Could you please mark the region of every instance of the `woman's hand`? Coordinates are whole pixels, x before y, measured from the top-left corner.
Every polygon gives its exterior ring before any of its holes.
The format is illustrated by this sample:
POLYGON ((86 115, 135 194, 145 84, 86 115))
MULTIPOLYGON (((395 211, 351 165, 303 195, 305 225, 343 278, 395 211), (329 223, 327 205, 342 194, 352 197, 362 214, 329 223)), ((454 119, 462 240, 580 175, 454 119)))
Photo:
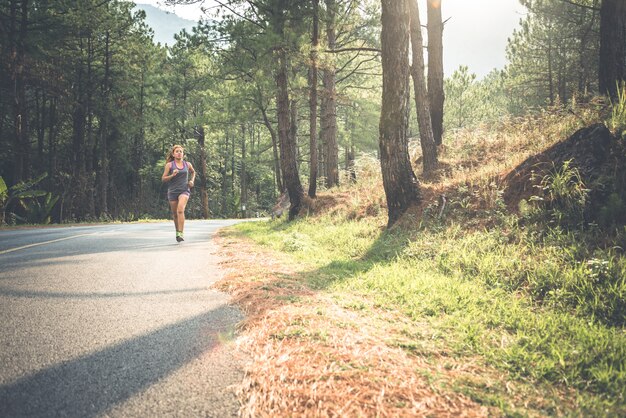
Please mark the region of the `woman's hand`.
POLYGON ((193 187, 194 185, 194 181, 192 180, 191 179, 188 183, 189 187, 193 187))

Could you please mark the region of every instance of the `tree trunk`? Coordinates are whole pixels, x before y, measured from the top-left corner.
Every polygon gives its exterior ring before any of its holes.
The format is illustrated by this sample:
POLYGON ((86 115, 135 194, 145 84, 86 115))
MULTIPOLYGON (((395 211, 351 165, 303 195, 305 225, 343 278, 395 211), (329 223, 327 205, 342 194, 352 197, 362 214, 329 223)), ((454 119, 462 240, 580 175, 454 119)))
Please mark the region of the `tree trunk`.
MULTIPOLYGON (((297 101, 298 100, 292 97, 290 100, 290 139, 293 144, 297 144, 298 119, 298 114, 297 101)), ((296 149, 297 151, 297 146, 296 149)))
MULTIPOLYGON (((236 164, 236 140, 237 136, 236 131, 231 137, 230 160, 230 182, 231 202, 235 202, 236 193, 235 186, 235 180, 237 175, 236 164)), ((237 208, 235 206, 234 210, 237 212, 237 208)))
POLYGON ((317 86, 318 82, 317 67, 317 51, 319 43, 319 0, 313 0, 313 24, 311 40, 312 46, 310 54, 309 80, 309 140, 310 162, 310 169, 308 195, 312 198, 316 197, 317 180, 318 172, 317 134, 317 86))
POLYGON ((267 115, 267 112, 263 102, 262 94, 258 88, 259 103, 259 107, 261 111, 264 123, 270 133, 271 138, 272 142, 274 170, 275 176, 276 186, 280 194, 284 191, 282 171, 281 168, 279 152, 278 147, 278 140, 276 132, 271 123, 267 115))
POLYGON ((99 139, 100 143, 99 174, 100 182, 98 186, 99 192, 98 200, 99 206, 97 211, 100 216, 108 214, 108 198, 109 176, 109 154, 110 118, 111 107, 110 102, 110 33, 107 31, 105 39, 105 63, 103 85, 102 89, 103 107, 103 113, 101 118, 100 133, 99 139))
POLYGON ((351 139, 350 143, 346 147, 345 154, 346 152, 346 170, 349 175, 349 178, 352 183, 355 183, 357 179, 356 175, 355 158, 355 147, 353 142, 351 139))
POLYGON ((37 120, 38 118, 37 127, 37 165, 40 169, 45 167, 44 158, 44 151, 45 135, 47 108, 47 99, 45 91, 41 89, 41 97, 37 96, 37 120))
POLYGON ((140 171, 143 166, 144 160, 143 156, 144 152, 145 136, 145 100, 146 94, 145 90, 146 84, 146 71, 145 66, 141 66, 140 82, 138 118, 139 126, 139 132, 134 135, 133 154, 133 171, 134 177, 131 186, 133 197, 136 202, 135 207, 135 215, 138 216, 145 210, 142 206, 143 198, 143 184, 140 171))
POLYGON ((285 43, 285 12, 287 8, 288 1, 282 0, 274 15, 274 29, 281 42, 275 47, 276 63, 276 97, 278 128, 278 136, 280 147, 280 159, 284 182, 290 201, 289 220, 293 220, 298 214, 301 208, 304 192, 300 180, 297 167, 295 135, 290 133, 290 103, 288 89, 288 78, 287 47, 285 43))
POLYGON ((600 41, 599 64, 599 89, 601 94, 607 94, 614 100, 617 98, 618 84, 626 81, 626 1, 622 0, 603 0, 600 9, 600 41))
POLYGON ((50 106, 48 122, 48 171, 52 177, 57 173, 57 139, 56 141, 58 131, 57 126, 57 99, 53 98, 51 101, 50 106))
MULTIPOLYGON (((321 118, 320 121, 320 132, 318 144, 318 169, 319 175, 325 178, 327 177, 325 150, 323 139, 324 137, 323 131, 324 129, 321 118)), ((322 115, 324 114, 325 102, 322 96, 320 106, 320 110, 322 115)))
POLYGON ((552 39, 548 38, 547 52, 548 56, 547 55, 548 63, 548 85, 549 97, 550 105, 553 106, 555 102, 554 81, 554 74, 552 62, 553 62, 552 55, 553 57, 552 46, 552 39))
POLYGON ((205 142, 206 140, 204 126, 200 125, 197 129, 198 142, 200 149, 200 160, 196 168, 199 173, 200 185, 199 189, 200 189, 201 202, 203 219, 209 219, 208 182, 206 164, 207 159, 205 142))
POLYGON ((423 169, 425 174, 433 173, 437 165, 437 150, 433 135, 426 83, 425 79, 424 70, 423 43, 421 31, 421 27, 417 0, 408 0, 410 12, 410 34, 412 49, 412 56, 413 60, 411 71, 414 87, 414 97, 419 127, 420 137, 420 141, 423 157, 423 169))
POLYGON ((21 3, 18 30, 17 2, 11 2, 11 21, 12 31, 17 29, 18 36, 10 47, 11 49, 11 74, 13 85, 13 107, 14 137, 13 154, 14 160, 13 181, 14 185, 28 177, 28 159, 30 153, 28 139, 29 135, 28 128, 28 120, 26 100, 25 65, 25 56, 26 40, 28 24, 28 0, 22 0, 21 3))
POLYGON ((229 131, 230 130, 226 129, 225 136, 225 140, 223 143, 223 148, 219 154, 223 156, 223 160, 221 162, 219 171, 221 176, 221 216, 228 216, 230 213, 228 206, 227 197, 228 188, 227 175, 227 163, 229 143, 229 131))
POLYGON ((85 145, 86 105, 84 74, 82 64, 78 62, 75 86, 75 91, 72 118, 72 141, 71 164, 72 176, 70 189, 72 193, 68 196, 70 201, 66 208, 79 218, 83 217, 84 211, 82 199, 82 194, 86 184, 85 145))
MULTIPOLYGON (((96 76, 100 71, 94 71, 94 67, 101 61, 96 59, 96 48, 93 33, 86 38, 87 48, 86 70, 85 95, 85 114, 86 120, 84 144, 83 143, 85 166, 85 172, 84 183, 80 193, 80 199, 84 208, 82 213, 84 217, 96 218, 96 197, 99 193, 97 186, 101 180, 99 145, 104 125, 104 131, 109 126, 107 117, 104 111, 104 93, 102 90, 98 106, 94 106, 94 93, 97 85, 96 76), (94 109, 100 107, 101 112, 96 118, 100 127, 100 134, 94 138, 94 109), (96 178, 91 174, 96 172, 96 178)), ((105 88, 101 83, 101 90, 105 88)))
POLYGON ((242 133, 241 154, 241 161, 240 184, 241 188, 240 199, 242 215, 242 218, 247 218, 248 202, 248 186, 247 182, 246 159, 246 128, 244 123, 241 126, 242 133))
POLYGON ((278 56, 278 66, 276 78, 277 88, 278 134, 280 144, 281 164, 285 184, 290 200, 291 204, 289 212, 289 220, 293 220, 297 215, 301 207, 304 192, 299 178, 296 159, 296 145, 290 132, 290 114, 287 75, 287 61, 285 49, 281 47, 277 52, 278 56))
POLYGON ((443 125, 443 112, 445 96, 444 91, 443 50, 443 26, 441 10, 441 0, 427 0, 427 7, 428 55, 428 89, 429 103, 433 135, 434 141, 436 145, 442 145, 443 125))
POLYGON ((383 74, 383 86, 381 115, 379 129, 380 134, 379 145, 381 160, 381 168, 388 209, 388 227, 392 226, 411 205, 419 203, 419 185, 410 163, 408 149, 408 107, 409 87, 408 72, 409 64, 408 60, 409 44, 409 11, 407 0, 381 0, 382 6, 381 54, 383 74))
MULTIPOLYGON (((338 155, 336 110, 336 70, 333 56, 326 64, 323 74, 324 102, 325 102, 322 115, 322 139, 325 149, 326 183, 327 187, 339 186, 338 155)), ((327 48, 332 51, 335 47, 336 39, 335 29, 337 4, 335 0, 326 0, 327 17, 326 22, 327 48)))

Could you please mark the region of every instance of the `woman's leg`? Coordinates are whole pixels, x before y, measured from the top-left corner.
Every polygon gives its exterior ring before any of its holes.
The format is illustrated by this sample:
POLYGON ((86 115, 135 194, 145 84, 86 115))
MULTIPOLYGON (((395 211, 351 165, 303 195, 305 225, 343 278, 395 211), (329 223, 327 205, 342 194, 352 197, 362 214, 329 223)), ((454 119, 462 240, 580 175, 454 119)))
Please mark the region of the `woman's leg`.
POLYGON ((169 201, 169 204, 171 209, 175 227, 176 232, 178 232, 179 231, 178 222, 177 208, 179 203, 178 200, 172 200, 174 201, 169 201))
POLYGON ((184 211, 190 195, 183 193, 180 196, 179 194, 176 210, 178 221, 177 226, 177 230, 182 233, 184 229, 185 215, 184 211))

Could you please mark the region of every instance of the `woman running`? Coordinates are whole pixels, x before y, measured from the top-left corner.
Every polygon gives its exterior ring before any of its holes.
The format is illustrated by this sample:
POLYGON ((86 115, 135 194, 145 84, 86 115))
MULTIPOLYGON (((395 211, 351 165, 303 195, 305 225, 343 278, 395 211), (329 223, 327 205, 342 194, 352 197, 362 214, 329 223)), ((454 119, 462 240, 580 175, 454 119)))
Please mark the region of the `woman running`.
POLYGON ((183 235, 185 218, 184 211, 190 195, 190 190, 194 185, 195 176, 196 174, 192 164, 184 160, 184 148, 179 145, 174 145, 168 155, 162 177, 162 181, 168 183, 168 189, 167 196, 172 213, 176 232, 176 242, 184 241, 183 235), (191 178, 188 177, 191 172, 191 178))

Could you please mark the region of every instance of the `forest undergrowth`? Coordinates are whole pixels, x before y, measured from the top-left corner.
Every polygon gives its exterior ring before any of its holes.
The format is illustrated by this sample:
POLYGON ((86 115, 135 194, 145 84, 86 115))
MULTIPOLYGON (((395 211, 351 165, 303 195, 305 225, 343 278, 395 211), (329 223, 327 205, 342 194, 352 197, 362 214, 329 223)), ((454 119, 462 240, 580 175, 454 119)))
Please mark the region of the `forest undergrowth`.
MULTIPOLYGON (((294 223, 283 220, 244 223, 224 231, 220 238, 227 276, 216 285, 229 293, 248 315, 237 343, 250 357, 244 384, 239 389, 244 416, 626 416, 626 259, 624 255, 626 228, 618 223, 599 224, 588 220, 583 212, 592 195, 573 167, 565 164, 538 180, 538 194, 511 209, 503 199, 505 175, 528 157, 537 154, 592 122, 612 120, 597 107, 557 110, 448 134, 441 152, 439 172, 421 180, 422 205, 408 212, 397 225, 386 231, 386 212, 382 183, 375 161, 363 157, 358 164, 358 182, 322 193, 294 223)), ((610 212, 621 204, 618 195, 601 207, 610 212)))

